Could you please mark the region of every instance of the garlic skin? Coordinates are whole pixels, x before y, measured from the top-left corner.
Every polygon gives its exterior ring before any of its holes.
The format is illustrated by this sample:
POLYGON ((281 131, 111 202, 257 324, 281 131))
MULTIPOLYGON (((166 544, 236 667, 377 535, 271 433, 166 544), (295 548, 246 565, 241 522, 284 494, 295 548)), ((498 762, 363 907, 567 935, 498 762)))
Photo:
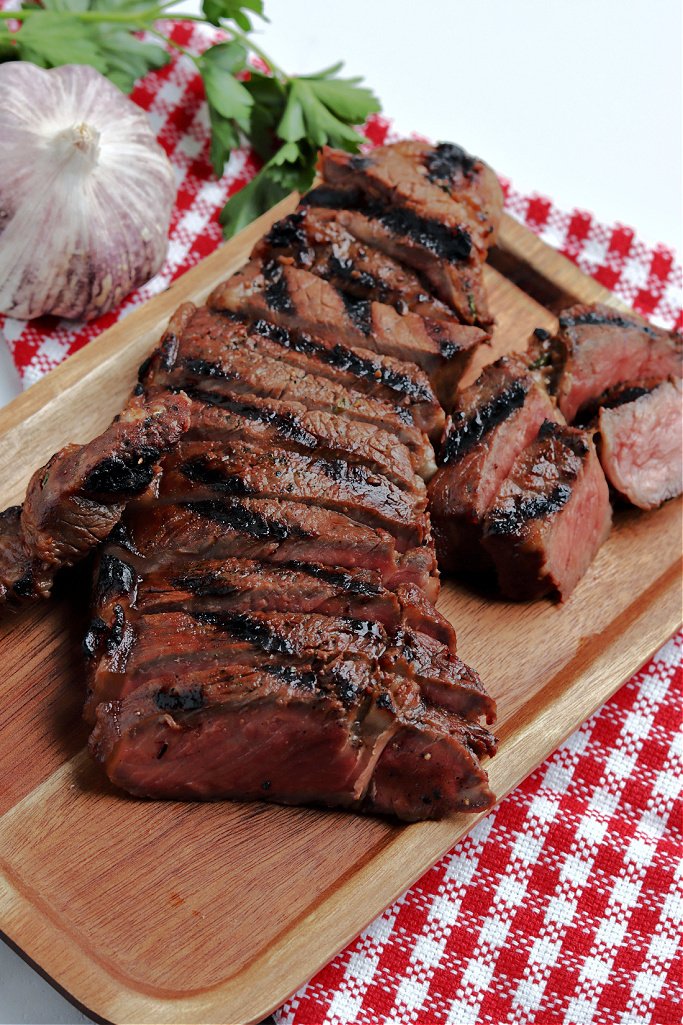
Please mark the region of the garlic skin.
POLYGON ((155 139, 145 113, 122 94, 116 86, 90 66, 68 65, 47 71, 24 61, 0 63, 0 312, 24 320, 47 314, 86 321, 117 307, 131 290, 141 285, 159 270, 167 251, 170 216, 176 192, 175 172, 155 139))

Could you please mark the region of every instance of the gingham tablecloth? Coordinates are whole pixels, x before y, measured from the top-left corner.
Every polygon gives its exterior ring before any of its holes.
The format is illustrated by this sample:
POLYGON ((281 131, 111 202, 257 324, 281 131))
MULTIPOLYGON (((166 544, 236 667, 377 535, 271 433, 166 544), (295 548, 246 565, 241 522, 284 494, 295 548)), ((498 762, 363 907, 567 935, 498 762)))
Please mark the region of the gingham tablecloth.
MULTIPOLYGON (((619 1025, 636 1022, 672 1025, 681 1021, 680 925, 683 913, 681 846, 681 634, 668 643, 628 684, 392 907, 277 1012, 278 1025, 484 1023, 619 1025)), ((24 384, 28 385, 214 250, 222 239, 216 216, 225 199, 248 180, 257 166, 248 150, 234 153, 221 181, 213 178, 208 156, 208 123, 200 79, 182 57, 138 85, 132 98, 148 112, 155 131, 175 167, 178 183, 167 261, 153 280, 127 298, 120 309, 85 326, 48 319, 28 324, 0 317, 2 329, 24 384)), ((522 195, 504 181, 507 210, 638 311, 665 327, 681 326, 681 271, 667 246, 646 247, 628 226, 599 224, 587 211, 561 212, 546 197, 522 195)), ((175 29, 176 41, 201 50, 211 39, 202 29, 185 26, 175 29)), ((389 122, 374 117, 366 133, 375 144, 385 141, 389 122)))

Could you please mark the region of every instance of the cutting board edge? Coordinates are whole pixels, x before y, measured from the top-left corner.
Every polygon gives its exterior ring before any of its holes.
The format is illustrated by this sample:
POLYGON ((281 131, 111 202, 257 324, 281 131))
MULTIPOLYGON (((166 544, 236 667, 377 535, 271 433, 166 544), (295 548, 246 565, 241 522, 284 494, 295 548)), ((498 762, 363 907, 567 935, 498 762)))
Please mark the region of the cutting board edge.
MULTIPOLYGON (((97 1020, 120 1025, 163 1025, 171 1021, 178 1025, 226 1021, 255 1025, 279 1006, 343 948, 489 813, 470 816, 461 815, 445 822, 428 822, 405 828, 392 843, 274 943, 243 971, 211 988, 191 995, 173 998, 157 997, 106 971, 94 958, 89 959, 87 973, 81 980, 75 955, 83 958, 83 947, 40 911, 44 944, 46 933, 53 937, 41 955, 32 923, 37 907, 4 877, 0 897, 3 926, 2 935, 61 993, 97 1020), (383 892, 381 899, 372 903, 367 892, 362 902, 365 910, 337 934, 333 944, 320 943, 328 919, 333 919, 339 906, 348 907, 348 898, 377 885, 373 877, 385 861, 396 861, 398 844, 399 865, 410 864, 410 870, 383 892), (288 962, 301 963, 301 934, 316 932, 315 951, 307 961, 307 974, 294 976, 287 969, 288 962), (48 963, 70 942, 72 953, 52 970, 48 963), (270 994, 266 1003, 250 1000, 251 993, 261 994, 266 987, 270 994), (431 845, 425 845, 423 838, 426 832, 439 838, 431 845), (280 984, 272 979, 279 966, 283 969, 280 984), (22 908, 27 922, 22 928, 22 908)), ((591 706, 578 708, 571 724, 567 719, 560 735, 553 734, 545 754, 511 773, 511 748, 519 758, 528 749, 527 734, 533 728, 530 720, 508 736, 498 755, 488 766, 499 803, 546 759, 562 742, 622 686, 681 626, 678 578, 678 559, 674 559, 651 589, 653 599, 635 615, 624 633, 617 635, 573 681, 560 700, 561 706, 572 704, 603 664, 613 665, 615 647, 627 636, 635 636, 617 676, 604 673, 604 685, 591 688, 591 706), (651 615, 653 605, 657 612, 656 624, 651 615), (499 785, 495 778, 503 773, 499 785)), ((541 714, 546 712, 555 703, 549 701, 541 714)))

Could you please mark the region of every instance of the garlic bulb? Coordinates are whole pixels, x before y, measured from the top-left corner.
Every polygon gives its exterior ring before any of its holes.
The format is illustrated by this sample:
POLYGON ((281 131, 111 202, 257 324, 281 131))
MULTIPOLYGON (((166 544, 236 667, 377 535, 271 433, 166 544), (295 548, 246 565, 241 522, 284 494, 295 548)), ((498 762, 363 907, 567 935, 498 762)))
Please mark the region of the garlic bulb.
POLYGON ((71 64, 47 71, 26 62, 0 63, 0 311, 23 320, 49 313, 68 318, 90 319, 116 307, 131 290, 145 282, 158 270, 166 254, 170 216, 176 189, 174 169, 155 139, 144 112, 92 67, 71 64))

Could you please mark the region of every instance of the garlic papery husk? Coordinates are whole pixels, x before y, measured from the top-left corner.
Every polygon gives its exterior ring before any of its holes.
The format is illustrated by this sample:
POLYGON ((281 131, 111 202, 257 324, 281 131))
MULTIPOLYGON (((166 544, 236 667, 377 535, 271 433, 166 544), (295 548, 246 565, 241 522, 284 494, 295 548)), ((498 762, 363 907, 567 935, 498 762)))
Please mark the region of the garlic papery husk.
POLYGON ((91 319, 117 306, 132 289, 144 283, 159 270, 167 250, 169 222, 176 189, 175 173, 166 155, 155 140, 145 113, 91 66, 69 65, 47 71, 23 61, 0 64, 0 312, 25 320, 49 313, 68 318, 91 319))

